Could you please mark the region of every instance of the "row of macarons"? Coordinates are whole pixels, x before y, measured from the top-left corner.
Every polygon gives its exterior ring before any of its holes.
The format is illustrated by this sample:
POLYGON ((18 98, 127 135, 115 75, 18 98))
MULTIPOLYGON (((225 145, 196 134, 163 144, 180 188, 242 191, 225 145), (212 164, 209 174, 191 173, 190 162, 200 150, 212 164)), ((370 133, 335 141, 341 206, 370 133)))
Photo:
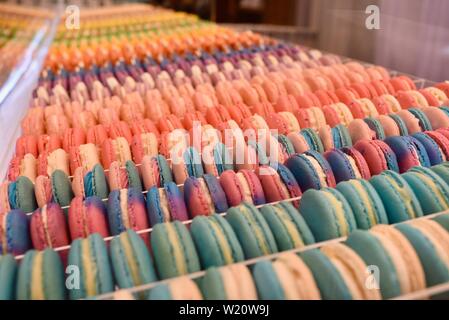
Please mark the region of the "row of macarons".
MULTIPOLYGON (((226 212, 229 207, 236 206, 243 202, 262 207, 267 206, 266 202, 290 201, 293 207, 298 207, 317 240, 321 241, 345 235, 354 228, 367 229, 379 223, 395 223, 449 209, 448 167, 446 162, 429 168, 420 166, 413 167, 401 176, 396 171, 386 170, 368 180, 368 177, 349 177, 337 184, 331 168, 317 152, 306 152, 306 154, 292 156, 286 163, 287 167, 278 164, 277 173, 272 167, 264 167, 265 174, 258 176, 253 171, 243 170, 237 173, 228 169, 218 179, 211 175, 188 178, 181 191, 173 182, 168 182, 161 189, 156 186, 149 189, 145 196, 141 191, 134 188, 114 190, 104 200, 94 196, 73 198, 69 185, 57 171, 52 178, 52 186, 49 195, 60 202, 71 204, 63 208, 68 212, 67 220, 61 207, 56 203, 47 204, 33 213, 30 218, 20 210, 5 212, 2 229, 9 233, 8 244, 3 244, 3 251, 21 253, 31 247, 42 249, 46 247, 60 247, 70 244, 70 238, 74 239, 98 232, 104 237, 117 234, 129 228, 144 231, 161 223, 175 220, 186 221, 194 217, 226 212), (102 201, 107 201, 106 207, 102 201)), ((20 178, 17 182, 8 186, 7 201, 13 209, 35 206, 32 185, 27 178, 20 178)), ((346 170, 348 174, 354 173, 349 160, 345 163, 337 161, 338 169, 346 170)), ((100 185, 103 189, 107 189, 106 185, 100 185)))
MULTIPOLYGON (((415 134, 421 141, 430 134, 423 135, 419 133, 437 130, 430 135, 441 150, 441 159, 445 159, 447 153, 445 143, 448 136, 449 118, 447 114, 447 107, 428 107, 402 110, 395 114, 352 120, 348 127, 338 125, 332 128, 324 124, 317 132, 312 129, 305 129, 284 134, 272 135, 266 122, 262 117, 256 115, 244 120, 244 132, 231 119, 224 124, 232 127, 231 136, 224 132, 226 147, 220 143, 223 136, 218 130, 206 125, 202 127, 196 139, 192 138, 187 131, 179 130, 158 137, 155 131, 133 134, 126 122, 116 122, 111 127, 97 126, 86 136, 81 129, 67 129, 63 137, 61 150, 61 139, 50 136, 23 136, 16 141, 16 156, 11 160, 8 179, 14 181, 20 176, 27 176, 33 183, 40 174, 50 176, 54 170, 62 170, 67 174, 84 176, 86 172, 92 170, 93 166, 101 162, 106 170, 116 161, 121 168, 129 159, 141 166, 145 157, 161 154, 170 159, 175 158, 173 170, 177 184, 183 184, 186 170, 175 170, 184 168, 183 150, 192 150, 189 146, 192 139, 194 154, 201 152, 201 156, 196 154, 190 156, 204 163, 204 172, 219 175, 217 159, 226 159, 226 164, 232 164, 238 154, 242 161, 236 163, 236 168, 256 168, 259 163, 276 162, 284 162, 292 153, 301 153, 311 149, 322 153, 336 148, 349 147, 363 140, 392 138, 397 135, 415 134), (251 133, 246 143, 244 133, 251 133), (111 137, 116 139, 108 139, 108 132, 111 137)), ((152 126, 145 126, 145 121, 132 127, 134 132, 150 131, 152 126)), ((278 117, 282 118, 286 113, 280 113, 278 117)))
POLYGON ((0 256, 0 299, 70 299, 90 298, 111 292, 117 287, 122 289, 140 287, 133 296, 140 299, 370 299, 386 299, 417 291, 449 281, 448 245, 449 241, 449 222, 447 214, 442 214, 433 219, 418 219, 390 226, 380 224, 369 230, 350 230, 344 242, 324 244, 318 249, 308 249, 307 245, 314 244, 313 235, 309 232, 300 214, 291 206, 285 203, 262 208, 260 212, 248 203, 231 209, 225 218, 218 215, 196 217, 189 230, 179 222, 159 224, 151 231, 151 254, 144 239, 131 229, 111 239, 109 246, 98 233, 73 242, 65 259, 49 248, 42 251, 31 250, 21 257, 19 268, 13 256, 9 255, 0 256), (78 286, 65 286, 64 265, 80 274, 78 286), (367 266, 378 266, 370 285, 366 285, 367 266), (197 282, 185 276, 205 269, 197 282), (259 259, 248 266, 244 260, 274 254, 268 259, 259 259), (292 228, 301 228, 301 233, 292 238, 292 228), (152 285, 159 280, 172 279, 165 283, 152 285), (290 246, 295 241, 302 245, 290 246), (289 239, 284 235, 289 230, 289 239), (279 244, 287 246, 278 248, 279 244))

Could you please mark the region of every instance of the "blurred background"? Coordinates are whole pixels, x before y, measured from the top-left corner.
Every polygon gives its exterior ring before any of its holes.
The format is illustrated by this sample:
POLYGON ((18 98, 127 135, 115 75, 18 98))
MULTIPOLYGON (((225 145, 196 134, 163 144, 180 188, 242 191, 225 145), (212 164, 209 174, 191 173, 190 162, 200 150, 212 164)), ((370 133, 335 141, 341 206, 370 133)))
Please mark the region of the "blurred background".
POLYGON ((157 0, 135 1, 91 0, 70 1, 66 0, 10 0, 6 2, 19 3, 25 5, 49 5, 59 2, 70 4, 80 3, 89 6, 108 5, 119 2, 137 2, 150 3, 197 14, 203 18, 243 29, 250 29, 286 40, 300 43, 323 50, 365 61, 380 64, 390 68, 436 81, 449 79, 449 1, 445 0, 157 0), (380 30, 370 30, 365 27, 365 22, 368 16, 365 12, 368 5, 377 5, 380 10, 380 30))

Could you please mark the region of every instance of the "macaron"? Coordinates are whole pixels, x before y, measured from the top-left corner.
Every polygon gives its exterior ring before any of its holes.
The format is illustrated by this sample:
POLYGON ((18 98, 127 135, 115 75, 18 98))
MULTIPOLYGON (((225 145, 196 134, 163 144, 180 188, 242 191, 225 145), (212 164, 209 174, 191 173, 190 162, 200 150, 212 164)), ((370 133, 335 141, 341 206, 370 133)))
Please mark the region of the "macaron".
POLYGON ((389 145, 384 142, 380 140, 361 140, 354 145, 354 148, 360 152, 365 159, 372 175, 376 175, 386 170, 392 170, 399 173, 399 167, 397 158, 395 152, 391 149, 389 145))
MULTIPOLYGON (((267 202, 275 202, 292 198, 300 197, 302 193, 300 188, 296 180, 293 175, 287 167, 279 163, 275 163, 272 167, 267 166, 263 166, 259 167, 258 172, 259 179, 263 187, 267 202)), ((293 205, 298 206, 299 202, 294 200, 293 205)))
POLYGON ((146 199, 146 207, 151 227, 154 226, 158 223, 168 222, 174 220, 184 221, 189 219, 187 210, 182 193, 178 187, 173 181, 165 184, 162 188, 153 187, 149 189, 146 199))
MULTIPOLYGON (((300 133, 305 139, 309 147, 309 150, 315 151, 319 153, 323 153, 324 151, 324 146, 322 142, 320 137, 316 131, 310 128, 306 128, 301 130, 300 133)), ((303 152, 308 151, 308 150, 303 150, 305 151, 303 152)))
POLYGON ((421 131, 427 131, 432 130, 432 126, 430 121, 426 114, 419 108, 410 108, 406 110, 413 114, 418 121, 421 131))
POLYGON ((31 248, 31 242, 29 230, 29 221, 27 215, 23 211, 15 209, 8 212, 0 213, 0 233, 1 237, 0 242, 0 253, 5 254, 9 253, 15 255, 24 254, 27 250, 31 248))
POLYGON ((70 180, 66 173, 60 170, 55 170, 51 175, 51 183, 52 197, 53 201, 60 205, 61 207, 65 207, 69 205, 72 200, 74 196, 70 180))
POLYGON ((244 260, 244 254, 241 246, 234 231, 226 219, 216 214, 214 214, 208 217, 202 216, 198 216, 193 219, 190 229, 191 235, 196 247, 202 267, 206 269, 210 267, 227 265, 242 261, 244 260))
POLYGON ((10 182, 8 186, 9 207, 12 209, 19 209, 26 213, 33 212, 37 207, 36 198, 35 198, 33 182, 28 178, 24 176, 20 176, 14 182, 10 182))
POLYGON ((369 167, 365 159, 362 155, 357 149, 350 147, 343 147, 345 148, 331 150, 324 153, 324 157, 328 162, 334 174, 336 182, 346 181, 352 179, 369 179, 371 175, 369 167))
POLYGON ((161 279, 166 279, 184 275, 199 271, 201 269, 200 262, 194 243, 185 225, 178 221, 173 221, 175 222, 155 224, 151 233, 151 244, 158 274, 161 279))
POLYGON ((129 288, 153 282, 158 279, 155 270, 151 256, 145 243, 139 235, 132 230, 127 230, 111 240, 109 248, 109 254, 115 281, 119 288, 129 288))
POLYGON ((69 289, 69 297, 73 300, 86 298, 114 291, 114 283, 107 246, 100 234, 96 233, 82 239, 74 240, 71 245, 68 257, 68 265, 72 268, 78 268, 79 274, 79 286, 69 289))
POLYGON ((70 244, 70 239, 65 216, 64 212, 58 204, 54 203, 50 203, 37 210, 31 215, 30 224, 30 231, 32 243, 34 248, 40 250, 47 248, 55 248, 65 246, 70 244))
MULTIPOLYGON (((125 165, 126 161, 132 160, 130 147, 128 141, 124 137, 120 136, 115 139, 108 139, 103 142, 101 146, 101 158, 102 164, 104 168, 108 169, 113 161, 118 161, 121 166, 125 165)), ((91 171, 91 167, 88 166, 86 169, 91 171)), ((97 163, 95 163, 91 166, 92 166, 97 163)))
POLYGON ((352 140, 349 132, 347 128, 348 127, 341 124, 338 124, 338 125, 332 128, 331 131, 334 144, 334 148, 339 149, 337 148, 350 147, 352 146, 352 140))
POLYGON ((415 194, 412 189, 404 178, 396 172, 389 170, 387 170, 371 178, 370 182, 375 189, 382 200, 387 214, 389 223, 391 224, 400 222, 419 217, 423 215, 422 208, 415 194))
POLYGON ((419 110, 424 113, 429 121, 432 128, 434 130, 441 128, 448 128, 449 126, 449 117, 442 109, 433 107, 424 107, 419 110))
POLYGON ((109 187, 103 167, 99 164, 95 164, 92 169, 85 174, 83 182, 84 184, 84 189, 85 197, 97 196, 101 199, 106 199, 109 194, 109 187))
POLYGON ((352 142, 355 144, 359 141, 376 139, 375 138, 376 134, 363 119, 356 119, 352 121, 351 121, 349 125, 348 126, 348 130, 350 134, 352 142))
POLYGON ((217 144, 207 146, 203 148, 201 158, 202 158, 204 173, 211 174, 217 177, 221 175, 224 171, 229 170, 234 170, 233 159, 229 151, 226 146, 222 143, 215 143, 217 144))
POLYGON ((9 254, 0 255, 0 300, 11 300, 15 299, 16 293, 17 270, 18 268, 15 258, 9 254))
POLYGON ((133 161, 129 160, 125 162, 124 166, 121 166, 119 162, 117 161, 112 162, 109 168, 108 177, 109 187, 111 191, 123 189, 128 188, 132 188, 137 190, 141 192, 143 191, 142 186, 140 175, 138 169, 133 161))
POLYGON ((314 237, 304 219, 291 203, 287 202, 280 202, 279 204, 263 206, 260 210, 271 230, 274 236, 279 251, 284 251, 303 247, 315 243, 314 237))
POLYGON ((449 163, 445 162, 442 162, 444 163, 431 167, 430 169, 434 172, 448 184, 449 182, 449 163))
POLYGON ((439 151, 440 156, 442 160, 441 162, 446 162, 448 158, 449 160, 449 139, 440 131, 428 131, 424 133, 429 137, 437 144, 439 151))
MULTIPOLYGON (((76 147, 71 147, 69 154, 70 170, 73 175, 78 167, 83 167, 86 171, 90 171, 95 165, 100 163, 100 155, 98 151, 97 146, 91 143, 87 143, 76 147)), ((106 140, 102 145, 102 149, 101 158, 103 162, 108 161, 104 167, 108 168, 110 163, 114 160, 108 160, 108 157, 106 155, 108 149, 108 153, 112 153, 109 157, 109 159, 116 154, 114 150, 111 150, 111 145, 115 145, 113 140, 106 140)), ((118 151, 118 147, 114 149, 118 151)))
POLYGON ((315 151, 308 151, 302 154, 296 154, 289 157, 285 163, 285 165, 292 173, 303 192, 309 189, 320 189, 323 187, 335 187, 336 184, 334 175, 330 165, 322 155, 315 151))
MULTIPOLYGON (((446 161, 446 156, 443 152, 442 148, 440 146, 428 133, 434 131, 429 131, 425 132, 421 132, 411 135, 420 142, 424 147, 428 156, 429 160, 431 166, 439 164, 444 161, 446 161)), ((444 136, 440 135, 440 142, 443 147, 449 147, 449 141, 444 136)), ((434 133, 438 136, 438 131, 434 133)))
POLYGON ((151 289, 148 296, 148 300, 184 300, 182 301, 191 300, 202 300, 203 298, 200 290, 196 282, 189 278, 190 277, 183 276, 158 285, 151 289))
POLYGON ((27 154, 23 157, 14 157, 10 162, 8 170, 7 178, 11 181, 15 181, 19 177, 23 176, 27 177, 34 183, 37 175, 36 164, 36 160, 32 154, 27 154))
POLYGON ((142 164, 140 170, 145 190, 147 190, 153 187, 163 187, 166 183, 173 182, 173 175, 169 165, 165 157, 161 155, 158 155, 153 157, 147 156, 143 157, 142 164))
POLYGON ((176 157, 172 159, 172 170, 174 178, 177 184, 184 184, 185 180, 189 177, 201 177, 204 173, 202 165, 201 157, 196 149, 192 147, 188 147, 183 153, 183 156, 180 158, 176 157))
POLYGON ((257 300, 258 298, 256 287, 250 271, 247 266, 240 264, 232 264, 227 266, 217 268, 213 267, 207 269, 205 275, 201 278, 200 283, 201 291, 205 300, 257 300))
POLYGON ((69 175, 69 163, 68 154, 62 149, 57 149, 49 153, 47 152, 41 153, 37 159, 37 175, 51 175, 54 170, 60 170, 69 175))
MULTIPOLYGON (((408 127, 406 123, 403 119, 402 117, 397 114, 389 114, 388 117, 392 119, 396 124, 399 130, 399 135, 404 136, 405 136, 409 134, 408 127)), ((384 126, 384 130, 386 130, 386 126, 384 126)), ((389 136, 391 135, 386 135, 389 136)))
POLYGON ((158 144, 157 136, 153 133, 144 133, 138 134, 133 136, 132 140, 131 147, 132 158, 134 162, 140 164, 144 156, 158 156, 158 148, 159 142, 158 144))
POLYGON ((430 169, 422 167, 413 167, 407 172, 401 175, 407 182, 420 202, 424 215, 440 212, 449 209, 449 187, 446 182, 430 169))
POLYGON ((99 198, 95 196, 85 198, 78 196, 73 199, 68 210, 68 223, 71 239, 84 238, 88 237, 91 234, 98 233, 104 238, 109 236, 109 228, 107 218, 107 212, 103 201, 99 198))
POLYGON ((364 119, 365 123, 367 123, 370 128, 374 133, 375 131, 375 138, 378 139, 382 140, 385 139, 386 136, 385 131, 381 122, 377 119, 373 117, 369 117, 364 119))
POLYGON ((215 212, 220 213, 226 212, 228 205, 225 192, 222 188, 220 183, 215 176, 208 174, 204 174, 201 178, 190 177, 185 181, 183 190, 185 202, 191 217, 195 217, 197 215, 210 215, 215 212))
POLYGON ((430 160, 426 150, 423 144, 412 136, 403 137, 401 136, 396 137, 389 137, 385 139, 385 143, 391 148, 396 156, 398 163, 400 173, 405 172, 414 166, 421 166, 430 167, 430 160))
POLYGON ((357 253, 367 265, 377 266, 378 270, 378 274, 373 274, 375 281, 373 284, 379 289, 384 300, 425 288, 425 281, 423 269, 416 253, 412 245, 403 234, 393 227, 380 225, 375 227, 370 231, 357 230, 350 235, 344 243, 357 253))
MULTIPOLYGON (((417 220, 410 224, 400 224, 395 227, 408 239, 414 248, 418 256, 424 270, 425 276, 425 281, 428 288, 449 281, 449 264, 448 249, 447 245, 449 242, 448 232, 440 225, 437 222, 429 220, 417 220)), ((438 295, 434 298, 442 298, 447 299, 447 293, 438 295)))
POLYGON ((348 181, 342 182, 337 184, 337 190, 341 192, 351 207, 353 213, 355 218, 358 229, 369 229, 378 224, 387 224, 389 223, 387 215, 382 201, 376 190, 371 185, 368 181, 361 179, 353 179, 348 181))
MULTIPOLYGON (((136 231, 149 228, 144 198, 142 193, 135 189, 132 188, 128 189, 124 189, 111 191, 107 203, 107 210, 110 234, 117 235, 128 229, 132 229, 136 231)), ((147 234, 141 234, 145 241, 149 240, 147 234)))
POLYGON ((323 241, 340 237, 346 236, 351 232, 357 228, 356 221, 354 214, 350 205, 341 192, 335 189, 325 187, 320 190, 309 189, 303 194, 299 208, 300 213, 306 222, 315 238, 316 241, 323 241))
POLYGON ((224 171, 220 177, 220 183, 226 195, 229 206, 235 206, 244 201, 258 205, 264 204, 266 201, 262 185, 258 177, 253 171, 243 169, 236 172, 230 170, 224 171))
POLYGON ((280 255, 275 261, 263 260, 256 263, 253 268, 253 278, 257 288, 259 299, 264 300, 316 300, 321 298, 317 285, 310 270, 304 262, 296 255, 292 253, 285 253, 280 255))
POLYGON ((348 249, 338 246, 336 250, 332 246, 330 250, 334 249, 336 252, 332 258, 321 251, 317 249, 308 250, 301 253, 300 257, 312 274, 317 287, 319 290, 321 298, 325 300, 349 300, 358 298, 362 300, 363 296, 362 289, 363 285, 357 283, 358 279, 358 274, 366 269, 363 262, 357 259, 353 252, 348 249), (356 268, 356 264, 361 268, 357 273, 354 269, 351 275, 351 269, 356 268))
POLYGON ((19 300, 64 300, 66 296, 65 283, 65 279, 63 265, 58 254, 51 249, 46 249, 43 251, 39 251, 33 250, 27 251, 20 264, 17 275, 17 285, 16 290, 17 294, 16 298, 19 300))

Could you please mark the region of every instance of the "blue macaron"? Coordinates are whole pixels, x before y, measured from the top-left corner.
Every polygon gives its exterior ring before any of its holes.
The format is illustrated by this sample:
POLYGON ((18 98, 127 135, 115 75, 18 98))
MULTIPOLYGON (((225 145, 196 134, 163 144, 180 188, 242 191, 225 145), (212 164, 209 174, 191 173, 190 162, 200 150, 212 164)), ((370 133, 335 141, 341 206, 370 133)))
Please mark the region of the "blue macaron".
POLYGON ((3 230, 2 234, 2 238, 0 240, 0 252, 5 253, 10 253, 14 255, 18 255, 23 254, 32 247, 31 242, 29 228, 29 220, 27 215, 23 211, 16 209, 17 210, 12 210, 4 214, 1 222, 0 220, 0 230, 3 230))
POLYGON ((303 192, 309 189, 319 189, 323 187, 335 187, 336 184, 334 175, 330 165, 322 155, 315 151, 308 151, 302 154, 295 154, 289 157, 285 163, 286 167, 291 171, 300 186, 300 187, 303 192))
POLYGON ((91 171, 87 172, 84 177, 84 189, 86 197, 96 196, 100 198, 100 199, 104 199, 108 197, 109 193, 109 187, 103 167, 99 164, 96 164, 91 171))
POLYGON ((398 162, 399 168, 399 173, 405 172, 412 167, 417 165, 421 166, 430 167, 430 162, 429 157, 425 148, 421 142, 412 136, 392 136, 385 139, 385 143, 388 144, 395 154, 398 162))
POLYGON ((439 146, 430 136, 423 132, 421 132, 413 134, 413 137, 421 143, 424 147, 429 158, 430 165, 436 165, 442 163, 445 159, 439 146))
POLYGON ((155 186, 149 189, 146 198, 146 204, 147 212, 151 227, 157 225, 155 224, 176 220, 185 221, 189 218, 185 202, 182 193, 177 185, 173 181, 165 184, 163 188, 158 188, 155 186))
POLYGON ((337 149, 345 147, 351 147, 352 145, 352 140, 348 130, 346 126, 339 124, 331 129, 334 145, 335 148, 337 149))

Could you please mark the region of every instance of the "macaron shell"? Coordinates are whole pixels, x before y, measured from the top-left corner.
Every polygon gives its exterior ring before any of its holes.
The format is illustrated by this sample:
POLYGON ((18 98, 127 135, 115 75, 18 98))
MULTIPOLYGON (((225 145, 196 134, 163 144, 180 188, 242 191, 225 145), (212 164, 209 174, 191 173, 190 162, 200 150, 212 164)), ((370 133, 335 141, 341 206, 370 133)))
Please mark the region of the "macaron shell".
POLYGON ((60 170, 55 170, 51 176, 51 180, 52 192, 54 201, 62 207, 68 206, 73 198, 74 196, 70 182, 70 180, 66 173, 60 170))
POLYGON ((0 288, 0 300, 13 300, 16 294, 17 268, 18 270, 17 264, 13 256, 8 254, 9 255, 4 255, 0 256, 0 282, 2 285, 0 288))
POLYGON ((10 253, 14 255, 19 255, 24 253, 31 248, 31 243, 29 227, 29 220, 27 215, 20 210, 12 210, 6 213, 0 213, 0 230, 2 230, 2 238, 0 241, 0 252, 3 254, 10 253))
POLYGON ((260 261, 255 264, 252 271, 254 281, 256 285, 259 299, 264 300, 286 300, 286 295, 278 277, 271 261, 260 261))
POLYGON ((92 168, 92 170, 87 173, 84 178, 84 189, 86 197, 94 196, 98 196, 100 199, 104 199, 108 197, 109 193, 109 187, 103 167, 99 163, 92 168))
POLYGON ((445 157, 442 151, 437 142, 428 135, 429 134, 423 133, 417 133, 412 136, 416 139, 421 143, 426 151, 427 154, 429 159, 430 165, 435 165, 439 164, 444 161, 445 161, 445 157))
POLYGON ((68 223, 71 239, 84 238, 91 234, 96 233, 100 234, 104 238, 109 236, 109 228, 107 220, 107 215, 106 208, 102 200, 95 196, 89 197, 85 199, 79 196, 74 198, 71 203, 68 212, 68 223))
POLYGON ((356 149, 362 154, 366 161, 370 169, 371 175, 375 175, 379 174, 385 170, 391 170, 399 172, 399 168, 397 158, 395 154, 388 144, 382 141, 378 140, 362 140, 355 144, 354 147, 356 149))
POLYGON ((385 139, 385 143, 391 148, 396 156, 398 162, 399 168, 399 172, 401 173, 405 172, 414 166, 429 166, 430 161, 427 153, 422 143, 412 137, 408 136, 409 137, 390 137, 385 139))
POLYGON ((405 180, 398 173, 391 171, 385 171, 379 175, 372 177, 370 182, 376 190, 383 202, 389 221, 391 224, 400 222, 422 216, 423 212, 420 204, 416 196, 411 188, 405 180))

